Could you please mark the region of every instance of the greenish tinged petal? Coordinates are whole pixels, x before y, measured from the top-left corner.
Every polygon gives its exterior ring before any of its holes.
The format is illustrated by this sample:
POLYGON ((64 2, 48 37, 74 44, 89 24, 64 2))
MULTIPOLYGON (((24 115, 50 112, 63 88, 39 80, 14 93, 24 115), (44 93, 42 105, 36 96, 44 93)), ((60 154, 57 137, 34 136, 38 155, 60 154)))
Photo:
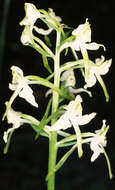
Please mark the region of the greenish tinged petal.
POLYGON ((76 81, 75 78, 74 72, 72 68, 71 70, 64 71, 61 76, 61 79, 59 80, 63 81, 61 82, 66 81, 65 87, 70 86, 75 86, 76 81))
POLYGON ((87 17, 85 24, 84 22, 84 24, 80 24, 77 28, 73 30, 72 35, 75 35, 78 39, 80 42, 85 42, 83 43, 90 42, 91 42, 91 30, 90 25, 87 17))
POLYGON ((25 45, 29 45, 33 44, 33 39, 32 34, 30 30, 30 26, 26 25, 28 26, 25 26, 21 36, 21 40, 20 38, 22 44, 25 45))
POLYGON ((31 3, 26 3, 24 4, 25 12, 26 16, 25 17, 20 23, 20 25, 31 25, 29 26, 33 25, 34 25, 34 24, 38 18, 40 18, 42 16, 39 11, 40 10, 36 9, 35 5, 34 5, 31 3))

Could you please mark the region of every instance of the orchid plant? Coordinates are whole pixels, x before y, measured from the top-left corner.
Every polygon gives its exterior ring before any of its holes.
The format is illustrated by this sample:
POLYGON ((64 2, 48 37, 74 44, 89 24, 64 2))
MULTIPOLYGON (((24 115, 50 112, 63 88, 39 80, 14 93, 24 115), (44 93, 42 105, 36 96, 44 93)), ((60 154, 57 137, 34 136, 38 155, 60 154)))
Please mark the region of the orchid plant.
POLYGON ((43 61, 43 65, 50 74, 45 78, 32 75, 24 76, 22 69, 16 66, 11 66, 12 76, 12 83, 9 84, 9 89, 13 91, 11 98, 6 103, 6 109, 2 119, 7 118, 8 123, 13 126, 4 132, 3 138, 6 145, 4 149, 4 153, 7 153, 12 135, 14 131, 25 123, 31 126, 36 133, 35 140, 41 135, 49 139, 49 150, 48 173, 46 177, 47 185, 48 190, 55 190, 55 174, 61 167, 72 153, 72 152, 77 150, 79 159, 83 156, 84 151, 82 146, 86 143, 89 144, 89 147, 93 153, 90 160, 93 162, 102 154, 106 157, 110 180, 112 178, 111 165, 105 149, 107 142, 106 135, 110 126, 106 124, 106 120, 103 119, 102 126, 99 130, 92 132, 82 132, 81 128, 92 121, 96 119, 96 113, 84 113, 82 102, 83 102, 82 93, 86 93, 91 99, 93 93, 88 89, 95 85, 98 80, 103 90, 106 101, 109 102, 109 95, 105 84, 101 76, 108 73, 112 60, 105 60, 104 56, 93 61, 89 58, 89 54, 88 50, 94 51, 102 47, 105 52, 106 48, 102 45, 95 42, 91 42, 91 28, 87 17, 84 24, 81 24, 75 29, 62 23, 62 19, 58 16, 57 17, 51 8, 47 11, 41 9, 37 9, 32 3, 25 3, 24 7, 25 9, 25 17, 19 24, 24 27, 21 37, 21 41, 23 45, 32 47, 34 49, 42 56, 43 61), (32 84, 40 85, 49 88, 44 96, 48 99, 46 110, 41 121, 39 119, 21 112, 13 111, 13 102, 19 97, 24 99, 37 109, 39 104, 35 99, 32 88, 32 84), (76 87, 75 71, 77 75, 78 68, 81 72, 84 85, 80 88, 76 87), (73 60, 64 63, 60 63, 60 56, 63 51, 63 56, 67 55, 69 50, 73 56, 73 60), (67 147, 67 146, 71 148, 63 156, 57 163, 58 150, 63 147, 67 147), (50 38, 50 34, 55 31, 56 36, 55 47, 53 49, 50 38), (38 19, 46 25, 47 29, 41 28, 36 24, 38 19), (78 51, 81 52, 82 58, 79 58, 78 51), (52 67, 50 60, 52 59, 54 63, 52 67), (68 130, 68 128, 73 128, 73 130, 68 130), (42 40, 40 39, 42 35, 42 40))

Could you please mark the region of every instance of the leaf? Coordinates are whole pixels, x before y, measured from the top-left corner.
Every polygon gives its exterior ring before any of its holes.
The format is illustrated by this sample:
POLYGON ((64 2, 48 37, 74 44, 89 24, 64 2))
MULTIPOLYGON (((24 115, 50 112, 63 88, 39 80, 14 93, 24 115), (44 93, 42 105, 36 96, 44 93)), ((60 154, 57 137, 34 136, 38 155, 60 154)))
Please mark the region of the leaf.
MULTIPOLYGON (((37 134, 39 130, 38 125, 30 124, 30 125, 37 134)), ((40 133, 41 136, 48 137, 49 138, 48 132, 47 134, 46 132, 42 130, 40 133)))
POLYGON ((35 137, 35 140, 37 140, 41 132, 41 130, 42 132, 46 124, 48 115, 50 110, 51 104, 51 99, 50 99, 47 106, 46 111, 39 125, 38 124, 39 131, 38 129, 37 133, 35 137))
POLYGON ((68 95, 64 95, 63 92, 52 83, 48 81, 48 80, 38 76, 33 75, 29 75, 24 78, 26 78, 30 80, 29 83, 30 84, 37 84, 45 86, 50 88, 55 91, 61 96, 67 99, 72 100, 73 100, 73 97, 68 95))
POLYGON ((44 38, 46 42, 49 47, 53 47, 52 46, 50 39, 46 34, 44 37, 44 38))
POLYGON ((52 71, 48 63, 48 60, 45 54, 42 54, 43 63, 45 68, 51 73, 52 73, 52 71))
POLYGON ((57 164, 53 171, 52 171, 49 173, 48 174, 46 177, 46 181, 48 181, 51 176, 58 170, 61 168, 61 167, 65 162, 68 158, 73 152, 76 148, 77 146, 77 144, 76 144, 63 156, 57 164))

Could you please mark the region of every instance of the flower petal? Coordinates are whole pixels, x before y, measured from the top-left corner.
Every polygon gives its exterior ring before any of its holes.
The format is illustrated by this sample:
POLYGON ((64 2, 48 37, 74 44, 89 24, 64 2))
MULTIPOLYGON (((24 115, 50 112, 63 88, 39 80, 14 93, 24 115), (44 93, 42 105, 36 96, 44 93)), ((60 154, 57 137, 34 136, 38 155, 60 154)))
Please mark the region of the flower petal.
POLYGON ((19 96, 23 98, 28 102, 33 105, 33 106, 38 107, 38 105, 35 100, 35 98, 33 94, 33 90, 26 84, 25 85, 21 91, 20 90, 19 96))
POLYGON ((70 121, 69 122, 68 114, 64 113, 66 114, 64 114, 56 121, 54 125, 53 124, 49 130, 52 131, 56 131, 64 129, 62 130, 64 130, 71 127, 72 125, 70 121))
POLYGON ((105 50, 107 49, 103 46, 105 45, 94 43, 96 42, 91 42, 93 43, 86 43, 85 45, 86 49, 91 50, 97 50, 102 46, 104 49, 105 50))

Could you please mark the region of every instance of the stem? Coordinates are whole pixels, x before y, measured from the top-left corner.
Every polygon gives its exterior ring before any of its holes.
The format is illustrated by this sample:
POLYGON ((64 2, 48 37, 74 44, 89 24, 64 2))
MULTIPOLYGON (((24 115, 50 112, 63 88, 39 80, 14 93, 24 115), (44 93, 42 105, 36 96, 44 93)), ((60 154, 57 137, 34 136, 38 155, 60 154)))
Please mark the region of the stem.
MULTIPOLYGON (((57 151, 57 133, 58 132, 54 131, 51 133, 51 137, 49 143, 49 158, 48 169, 48 173, 49 173, 54 170, 56 165, 57 151)), ((60 42, 60 32, 57 32, 56 47, 55 57, 54 62, 54 85, 58 88, 59 88, 60 80, 60 72, 59 68, 60 64, 60 54, 57 47, 59 46, 60 42)), ((52 102, 52 113, 53 115, 56 111, 58 107, 58 102, 59 94, 55 91, 53 89, 52 102)), ((55 172, 48 180, 48 184, 47 189, 50 190, 54 190, 55 188, 55 172)), ((55 119, 53 117, 51 124, 53 125, 55 123, 55 119)))
POLYGON ((83 46, 81 49, 81 50, 84 61, 85 65, 85 80, 88 80, 89 76, 90 72, 89 74, 90 70, 90 63, 87 51, 83 46))

